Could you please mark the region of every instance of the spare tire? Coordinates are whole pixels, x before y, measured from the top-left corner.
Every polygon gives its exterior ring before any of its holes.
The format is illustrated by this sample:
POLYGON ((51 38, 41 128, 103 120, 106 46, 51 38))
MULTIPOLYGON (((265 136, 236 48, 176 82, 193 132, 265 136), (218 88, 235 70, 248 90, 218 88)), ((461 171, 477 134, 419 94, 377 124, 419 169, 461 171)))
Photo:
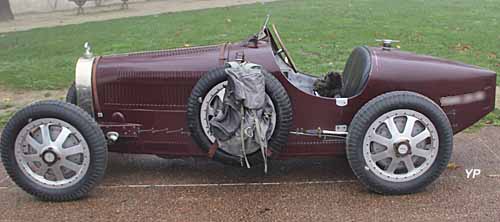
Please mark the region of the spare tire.
MULTIPOLYGON (((194 87, 188 101, 187 116, 188 127, 195 142, 203 151, 208 153, 210 149, 216 141, 211 134, 208 123, 210 116, 205 114, 207 111, 207 102, 211 103, 210 97, 216 97, 223 98, 224 88, 227 81, 227 75, 224 68, 220 68, 209 71, 207 74, 203 75, 194 87)), ((276 115, 273 132, 271 137, 268 142, 268 147, 271 152, 272 157, 281 152, 287 141, 293 119, 291 101, 285 89, 277 79, 267 71, 263 71, 266 83, 266 93, 272 101, 276 115)), ((220 148, 215 150, 212 158, 226 164, 238 166, 241 165, 241 157, 227 152, 220 148)), ((251 165, 262 163, 262 155, 260 150, 251 153, 247 153, 247 157, 251 165)))

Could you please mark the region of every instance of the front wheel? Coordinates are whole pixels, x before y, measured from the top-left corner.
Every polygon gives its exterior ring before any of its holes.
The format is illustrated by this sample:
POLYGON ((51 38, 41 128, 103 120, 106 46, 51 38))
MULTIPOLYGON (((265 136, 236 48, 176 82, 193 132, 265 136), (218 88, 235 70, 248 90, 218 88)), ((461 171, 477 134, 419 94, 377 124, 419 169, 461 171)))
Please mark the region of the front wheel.
POLYGON ((9 121, 3 131, 0 142, 0 153, 3 164, 10 178, 20 187, 27 192, 43 200, 54 201, 63 201, 79 199, 87 194, 103 177, 107 163, 107 145, 103 133, 95 121, 85 111, 74 105, 58 101, 42 101, 30 105, 17 112, 9 121))
POLYGON ((436 179, 444 171, 451 156, 453 133, 449 122, 446 116, 439 106, 431 100, 419 94, 404 92, 392 92, 376 97, 361 108, 355 116, 349 128, 349 134, 347 140, 347 157, 354 173, 368 189, 378 193, 387 194, 406 194, 420 191, 436 179))

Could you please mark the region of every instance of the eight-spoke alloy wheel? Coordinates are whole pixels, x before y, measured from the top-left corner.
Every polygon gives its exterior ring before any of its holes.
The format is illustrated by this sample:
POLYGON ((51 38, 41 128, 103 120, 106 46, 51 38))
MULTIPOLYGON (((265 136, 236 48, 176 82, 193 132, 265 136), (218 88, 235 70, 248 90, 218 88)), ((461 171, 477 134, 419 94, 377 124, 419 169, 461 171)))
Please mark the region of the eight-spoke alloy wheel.
POLYGON ((404 194, 413 193, 421 190, 439 177, 446 167, 451 155, 452 147, 453 132, 447 117, 438 105, 431 100, 417 93, 402 91, 397 91, 384 94, 373 99, 366 104, 357 112, 350 125, 347 140, 347 157, 353 171, 358 178, 368 189, 378 193, 389 194, 404 194))
POLYGON ((64 188, 76 183, 81 180, 88 170, 90 159, 90 152, 87 143, 80 132, 68 123, 59 119, 49 118, 43 118, 31 122, 24 127, 18 135, 15 144, 15 155, 17 163, 25 175, 34 182, 42 186, 49 188, 64 188))
POLYGON ((396 182, 401 181, 408 181, 416 178, 428 170, 434 161, 437 155, 439 141, 436 129, 433 124, 427 117, 420 113, 412 110, 402 109, 398 109, 387 113, 381 116, 371 124, 364 139, 363 148, 363 154, 368 166, 375 174, 383 179, 396 182))
POLYGON ((32 104, 18 111, 8 122, 3 131, 0 142, 0 153, 3 164, 8 174, 17 185, 27 192, 43 200, 56 201, 74 200, 83 197, 101 180, 104 175, 107 163, 107 144, 101 129, 89 114, 77 106, 60 101, 41 101, 32 104))

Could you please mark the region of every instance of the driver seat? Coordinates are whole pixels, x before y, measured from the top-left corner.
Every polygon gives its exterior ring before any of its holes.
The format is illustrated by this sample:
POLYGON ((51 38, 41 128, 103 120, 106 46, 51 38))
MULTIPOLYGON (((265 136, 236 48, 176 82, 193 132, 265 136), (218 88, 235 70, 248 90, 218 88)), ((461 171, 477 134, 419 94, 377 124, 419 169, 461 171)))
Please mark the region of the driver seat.
POLYGON ((371 69, 371 59, 370 52, 367 46, 361 46, 355 48, 352 52, 348 59, 344 69, 342 77, 342 81, 341 96, 345 98, 351 97, 356 95, 360 93, 366 85, 371 69))

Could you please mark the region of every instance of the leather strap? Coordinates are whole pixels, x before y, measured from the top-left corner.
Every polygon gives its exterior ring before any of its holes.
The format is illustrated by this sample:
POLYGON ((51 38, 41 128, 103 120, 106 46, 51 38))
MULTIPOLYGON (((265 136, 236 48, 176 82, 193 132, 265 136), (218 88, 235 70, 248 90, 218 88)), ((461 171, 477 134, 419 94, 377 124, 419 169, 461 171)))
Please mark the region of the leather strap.
POLYGON ((217 142, 213 143, 209 148, 208 153, 208 157, 211 159, 213 159, 214 156, 216 151, 219 147, 217 142))

